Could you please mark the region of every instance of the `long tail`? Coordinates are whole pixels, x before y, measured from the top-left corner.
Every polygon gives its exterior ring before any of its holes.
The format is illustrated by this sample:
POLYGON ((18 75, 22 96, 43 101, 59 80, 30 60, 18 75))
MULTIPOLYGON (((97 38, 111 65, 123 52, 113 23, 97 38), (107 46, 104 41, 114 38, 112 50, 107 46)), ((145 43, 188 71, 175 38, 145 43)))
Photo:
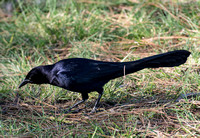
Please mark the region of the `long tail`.
POLYGON ((145 68, 152 68, 167 67, 171 67, 178 66, 185 63, 186 62, 188 57, 190 54, 190 52, 185 50, 175 50, 177 51, 173 51, 157 55, 152 56, 135 61, 131 62, 124 62, 125 68, 125 74, 128 74, 133 72, 138 71, 145 68))

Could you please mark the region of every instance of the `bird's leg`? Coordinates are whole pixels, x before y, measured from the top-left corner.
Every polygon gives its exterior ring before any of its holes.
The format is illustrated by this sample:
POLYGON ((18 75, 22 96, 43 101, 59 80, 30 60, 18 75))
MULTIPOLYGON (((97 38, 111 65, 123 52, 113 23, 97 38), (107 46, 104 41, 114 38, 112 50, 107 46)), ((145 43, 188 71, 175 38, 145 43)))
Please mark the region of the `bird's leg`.
POLYGON ((88 99, 84 99, 84 100, 79 101, 76 103, 71 107, 70 107, 69 111, 73 108, 79 105, 79 104, 83 103, 88 99))
POLYGON ((86 93, 82 93, 82 100, 77 102, 78 103, 76 103, 66 111, 64 112, 67 113, 71 111, 71 109, 72 109, 80 104, 85 102, 88 98, 88 94, 86 93))
POLYGON ((97 108, 101 98, 103 94, 103 91, 97 93, 99 93, 99 96, 95 104, 95 105, 90 113, 94 113, 95 112, 97 108))

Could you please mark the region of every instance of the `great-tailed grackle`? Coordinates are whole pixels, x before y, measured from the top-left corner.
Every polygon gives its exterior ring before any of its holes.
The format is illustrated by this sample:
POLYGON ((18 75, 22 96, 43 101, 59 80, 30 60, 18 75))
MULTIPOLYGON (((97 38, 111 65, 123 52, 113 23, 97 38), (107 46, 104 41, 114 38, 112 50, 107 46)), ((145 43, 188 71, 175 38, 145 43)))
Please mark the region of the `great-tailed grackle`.
POLYGON ((34 68, 28 73, 26 77, 23 81, 19 86, 19 88, 29 83, 36 84, 49 84, 63 88, 71 91, 78 92, 82 94, 82 100, 73 105, 68 111, 69 111, 74 107, 84 102, 88 99, 88 93, 96 90, 99 94, 98 98, 92 111, 93 112, 95 111, 98 105, 100 100, 103 93, 103 86, 109 81, 118 77, 132 73, 146 68, 170 67, 178 66, 186 62, 187 58, 190 54, 190 52, 185 50, 177 50, 175 51, 165 53, 144 58, 139 60, 128 62, 106 62, 93 60, 89 59, 79 58, 64 59, 54 64, 50 65, 39 66, 34 68))

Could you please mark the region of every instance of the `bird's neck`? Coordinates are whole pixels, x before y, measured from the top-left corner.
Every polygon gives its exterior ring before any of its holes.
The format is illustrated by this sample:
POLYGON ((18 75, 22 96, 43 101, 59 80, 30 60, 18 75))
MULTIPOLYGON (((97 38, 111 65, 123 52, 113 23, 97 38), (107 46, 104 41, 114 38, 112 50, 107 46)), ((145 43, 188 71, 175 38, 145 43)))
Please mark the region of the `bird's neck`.
POLYGON ((42 77, 43 83, 50 83, 51 73, 52 75, 51 71, 52 73, 53 65, 44 65, 46 66, 41 66, 41 71, 43 75, 42 77))

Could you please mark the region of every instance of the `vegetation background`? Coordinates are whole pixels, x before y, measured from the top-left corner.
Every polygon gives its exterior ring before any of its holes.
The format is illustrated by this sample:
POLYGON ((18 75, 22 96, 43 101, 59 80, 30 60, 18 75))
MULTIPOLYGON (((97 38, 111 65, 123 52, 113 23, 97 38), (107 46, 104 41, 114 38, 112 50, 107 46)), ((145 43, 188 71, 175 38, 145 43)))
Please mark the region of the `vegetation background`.
POLYGON ((181 94, 192 93, 198 93, 200 88, 200 0, 68 0, 14 0, 12 1, 4 0, 0 2, 1 7, 0 12, 0 128, 0 137, 10 136, 29 137, 49 137, 53 136, 90 137, 172 137, 200 137, 200 107, 199 96, 195 96, 183 99, 178 102, 174 102, 181 94), (91 93, 88 102, 78 107, 76 110, 81 109, 78 113, 58 114, 55 112, 67 108, 82 98, 79 94, 48 85, 28 85, 18 90, 18 86, 29 70, 36 66, 50 64, 65 58, 81 57, 105 61, 114 61, 118 62, 135 60, 160 53, 178 49, 183 49, 188 50, 192 53, 186 64, 173 68, 146 69, 130 75, 110 81, 105 87, 105 92, 101 101, 101 105, 99 111, 93 115, 88 113, 92 108, 97 97, 97 93, 91 93))

